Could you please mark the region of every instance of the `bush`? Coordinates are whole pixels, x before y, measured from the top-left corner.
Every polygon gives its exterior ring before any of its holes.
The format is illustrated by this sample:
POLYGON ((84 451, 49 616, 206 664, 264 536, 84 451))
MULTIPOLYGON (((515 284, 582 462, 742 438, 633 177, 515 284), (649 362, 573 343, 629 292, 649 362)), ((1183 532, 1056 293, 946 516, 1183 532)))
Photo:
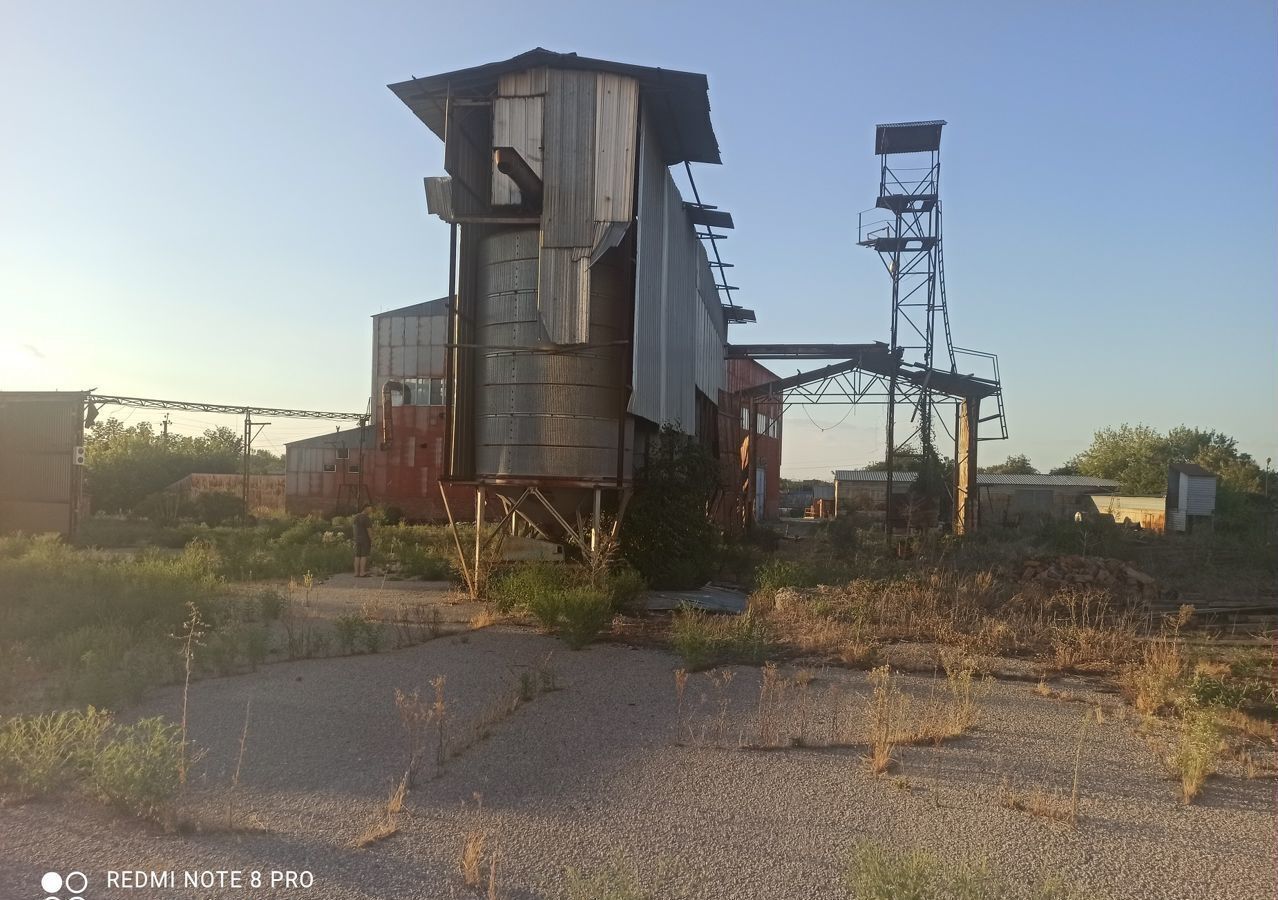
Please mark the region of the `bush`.
POLYGON ((89 707, 85 712, 73 711, 38 716, 9 718, 0 727, 0 788, 17 792, 20 796, 37 796, 52 793, 64 788, 87 775, 110 722, 110 714, 89 707))
POLYGON ((532 563, 515 566, 491 582, 489 593, 499 611, 506 614, 520 607, 539 619, 546 628, 553 628, 556 616, 553 598, 548 600, 546 595, 555 595, 572 586, 575 580, 573 570, 561 563, 532 563), (537 608, 543 608, 549 619, 544 622, 537 608))
POLYGON ((501 612, 521 610, 532 616, 547 632, 556 633, 573 649, 579 649, 592 641, 610 622, 615 610, 633 600, 645 587, 641 577, 631 570, 622 570, 607 577, 600 588, 590 587, 587 573, 580 568, 554 563, 532 563, 512 568, 491 583, 490 594, 501 612))
POLYGON ((762 664, 773 647, 771 631, 765 620, 751 611, 739 616, 718 616, 685 607, 676 613, 672 623, 671 642, 673 648, 684 660, 688 668, 694 671, 725 663, 762 664))
POLYGON ((709 508, 719 485, 719 467, 710 451, 691 437, 666 424, 650 447, 649 456, 636 481, 636 489, 621 527, 620 542, 623 556, 656 589, 688 589, 702 586, 715 574, 721 534, 709 518, 709 508))
POLYGON ((96 798, 144 818, 161 818, 179 789, 183 752, 180 728, 175 724, 168 723, 161 717, 140 720, 134 726, 119 726, 111 739, 97 754, 93 761, 88 782, 89 791, 96 798))
POLYGON ((591 643, 603 628, 609 625, 613 616, 612 598, 605 592, 583 587, 571 589, 560 594, 560 608, 557 627, 561 638, 571 649, 578 650, 591 643))

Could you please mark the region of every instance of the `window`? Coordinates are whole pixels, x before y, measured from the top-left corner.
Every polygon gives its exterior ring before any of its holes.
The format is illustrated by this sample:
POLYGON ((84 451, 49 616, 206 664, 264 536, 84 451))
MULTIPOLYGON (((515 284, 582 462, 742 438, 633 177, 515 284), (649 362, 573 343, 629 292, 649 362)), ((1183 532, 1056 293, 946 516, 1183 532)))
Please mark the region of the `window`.
POLYGON ((347 459, 349 455, 348 447, 342 446, 337 448, 336 453, 336 459, 341 460, 347 459))
POLYGON ((351 474, 359 474, 361 469, 360 465, 356 463, 347 465, 347 472, 351 474))
MULTIPOLYGON (((430 406, 444 405, 446 393, 444 379, 436 377, 407 377, 399 379, 404 386, 401 405, 430 406)), ((392 403, 396 402, 393 396, 392 403)))
POLYGON ((324 472, 336 472, 336 463, 324 463, 322 467, 324 472))

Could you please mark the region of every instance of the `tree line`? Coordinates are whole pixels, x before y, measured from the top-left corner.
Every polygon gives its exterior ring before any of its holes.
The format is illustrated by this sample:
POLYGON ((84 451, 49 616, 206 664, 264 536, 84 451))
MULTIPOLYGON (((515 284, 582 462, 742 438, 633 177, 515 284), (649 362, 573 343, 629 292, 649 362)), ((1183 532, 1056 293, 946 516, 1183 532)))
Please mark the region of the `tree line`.
MULTIPOLYGON (((219 474, 243 472, 242 437, 227 426, 207 429, 199 436, 164 433, 149 422, 128 425, 113 417, 96 423, 87 430, 85 439, 87 488, 95 510, 114 513, 135 511, 150 497, 190 474, 200 473, 219 474)), ((278 474, 284 471, 283 457, 258 448, 249 455, 251 474, 278 474)))

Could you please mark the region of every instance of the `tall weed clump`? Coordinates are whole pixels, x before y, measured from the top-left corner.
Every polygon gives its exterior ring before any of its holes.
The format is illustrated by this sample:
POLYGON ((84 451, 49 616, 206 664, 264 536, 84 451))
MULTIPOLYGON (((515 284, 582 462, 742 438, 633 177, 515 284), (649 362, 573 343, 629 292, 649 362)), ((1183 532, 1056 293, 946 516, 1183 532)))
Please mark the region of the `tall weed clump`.
POLYGON ((676 612, 672 622, 670 639, 672 648, 683 658, 689 670, 695 671, 726 663, 762 664, 774 648, 773 633, 763 616, 751 611, 739 616, 718 616, 685 607, 676 612))
POLYGON ((74 790, 144 818, 165 821, 180 787, 185 753, 180 726, 159 717, 144 719, 132 725, 115 725, 108 713, 90 707, 83 711, 67 711, 45 715, 12 717, 0 725, 0 791, 26 799, 74 790))

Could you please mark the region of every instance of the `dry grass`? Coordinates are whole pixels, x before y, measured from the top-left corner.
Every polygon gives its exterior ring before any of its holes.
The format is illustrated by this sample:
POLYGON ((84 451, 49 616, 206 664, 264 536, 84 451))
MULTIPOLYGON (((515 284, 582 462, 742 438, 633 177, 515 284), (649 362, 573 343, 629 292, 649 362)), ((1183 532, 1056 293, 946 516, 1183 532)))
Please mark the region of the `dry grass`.
POLYGON ((1037 817, 1065 824, 1073 824, 1076 818, 1076 813, 1069 797, 1058 791, 1047 791, 1036 786, 1026 791, 1013 791, 1005 786, 1000 793, 999 804, 1005 808, 1027 813, 1037 817))
POLYGON ((354 839, 351 846, 362 849, 386 839, 399 832, 399 817, 402 812, 408 788, 407 776, 405 777, 392 792, 372 823, 354 839))
POLYGON ((896 735, 894 717, 900 712, 901 696, 898 690, 892 685, 890 667, 882 666, 871 670, 869 677, 873 691, 869 709, 870 729, 869 750, 865 760, 868 769, 875 775, 885 774, 894 763, 893 754, 896 735))
POLYGON ((471 617, 469 624, 472 630, 478 630, 492 626, 498 621, 498 616, 491 610, 485 609, 477 613, 471 617))
POLYGON ((476 889, 480 887, 483 881, 485 851, 488 839, 488 834, 482 830, 472 829, 464 836, 463 844, 459 864, 463 882, 469 888, 476 889))
POLYGON ((1176 688, 1180 685, 1185 668, 1181 645, 1177 637, 1163 635, 1145 644, 1138 661, 1125 672, 1121 680, 1122 686, 1138 711, 1146 715, 1156 715, 1174 705, 1176 688))

